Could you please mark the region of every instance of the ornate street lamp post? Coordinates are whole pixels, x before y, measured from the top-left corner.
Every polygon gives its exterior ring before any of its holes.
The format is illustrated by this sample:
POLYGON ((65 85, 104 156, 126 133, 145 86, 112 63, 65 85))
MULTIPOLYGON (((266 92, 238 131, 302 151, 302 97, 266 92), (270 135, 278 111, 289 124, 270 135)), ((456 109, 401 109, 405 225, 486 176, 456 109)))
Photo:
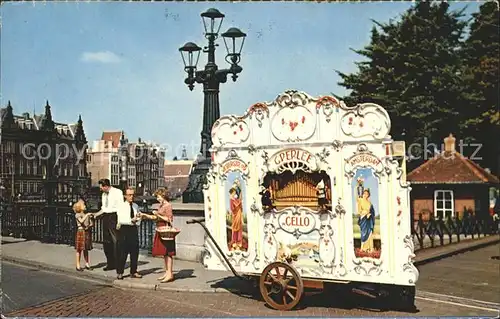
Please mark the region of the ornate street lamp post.
POLYGON ((222 22, 225 16, 216 9, 212 8, 201 14, 204 25, 205 32, 205 36, 208 41, 208 46, 204 47, 203 52, 208 54, 207 63, 203 70, 197 70, 197 65, 200 53, 202 49, 194 43, 189 42, 179 49, 181 53, 184 64, 184 69, 187 74, 185 81, 190 90, 194 90, 194 84, 198 83, 203 85, 204 97, 204 108, 202 130, 201 134, 200 157, 196 162, 196 166, 190 175, 188 187, 183 194, 183 202, 188 203, 203 203, 203 185, 206 181, 206 176, 211 164, 210 147, 212 146, 211 133, 212 126, 220 116, 219 95, 219 85, 227 81, 227 76, 231 73, 233 81, 237 81, 238 75, 243 70, 239 64, 241 57, 241 52, 246 35, 237 28, 232 27, 222 34, 227 51, 226 60, 231 66, 227 69, 219 69, 215 62, 215 50, 217 45, 215 41, 218 37, 222 22))
POLYGON ((128 185, 128 141, 129 140, 125 139, 124 133, 122 130, 119 147, 119 152, 120 182, 120 187, 123 191, 128 185))

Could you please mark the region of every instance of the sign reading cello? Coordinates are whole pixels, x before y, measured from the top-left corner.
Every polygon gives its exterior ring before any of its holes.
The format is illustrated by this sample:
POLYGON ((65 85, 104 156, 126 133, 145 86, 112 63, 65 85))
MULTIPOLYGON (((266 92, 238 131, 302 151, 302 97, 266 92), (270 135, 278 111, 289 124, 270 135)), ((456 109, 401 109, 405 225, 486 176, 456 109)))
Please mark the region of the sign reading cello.
POLYGON ((316 220, 314 216, 305 208, 301 207, 290 207, 286 209, 279 215, 278 220, 279 225, 282 230, 288 233, 293 234, 298 238, 303 234, 309 234, 315 229, 316 225, 316 220))

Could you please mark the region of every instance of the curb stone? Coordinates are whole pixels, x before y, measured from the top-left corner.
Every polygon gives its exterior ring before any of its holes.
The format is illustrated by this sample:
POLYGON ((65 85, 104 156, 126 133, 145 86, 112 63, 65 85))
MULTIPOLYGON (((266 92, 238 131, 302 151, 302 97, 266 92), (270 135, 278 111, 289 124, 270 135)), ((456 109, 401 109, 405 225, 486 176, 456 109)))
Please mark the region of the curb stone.
POLYGON ((203 289, 197 288, 180 288, 157 285, 158 290, 168 291, 175 292, 181 292, 202 293, 230 293, 227 290, 218 288, 203 289))
POLYGON ((56 266, 40 262, 35 262, 26 259, 7 256, 1 256, 1 260, 12 263, 28 267, 31 267, 51 272, 59 273, 67 275, 73 275, 78 278, 89 279, 103 283, 105 283, 111 286, 114 279, 111 277, 104 276, 87 271, 77 273, 74 271, 70 271, 68 268, 56 266))
POLYGON ((137 289, 161 291, 181 292, 202 293, 229 293, 229 291, 223 288, 211 288, 207 289, 197 288, 189 288, 175 287, 159 284, 147 284, 139 282, 126 281, 122 280, 113 280, 113 286, 120 288, 126 288, 137 289))
POLYGON ((152 284, 147 284, 139 282, 135 282, 120 280, 115 279, 112 283, 114 287, 123 288, 141 289, 144 290, 157 290, 156 287, 158 285, 152 284))

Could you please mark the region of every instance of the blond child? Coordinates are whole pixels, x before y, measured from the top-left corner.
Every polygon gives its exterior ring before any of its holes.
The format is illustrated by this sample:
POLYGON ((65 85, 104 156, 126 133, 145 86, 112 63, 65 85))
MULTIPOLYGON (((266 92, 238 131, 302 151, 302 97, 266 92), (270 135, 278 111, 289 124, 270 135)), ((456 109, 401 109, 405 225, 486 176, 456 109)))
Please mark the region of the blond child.
POLYGON ((89 251, 92 250, 92 236, 91 229, 93 225, 93 220, 92 222, 93 215, 90 213, 86 213, 86 208, 85 204, 83 200, 79 200, 78 202, 73 205, 77 225, 77 229, 75 241, 76 257, 76 271, 83 271, 80 265, 80 261, 82 252, 85 260, 85 269, 91 270, 89 258, 89 251))

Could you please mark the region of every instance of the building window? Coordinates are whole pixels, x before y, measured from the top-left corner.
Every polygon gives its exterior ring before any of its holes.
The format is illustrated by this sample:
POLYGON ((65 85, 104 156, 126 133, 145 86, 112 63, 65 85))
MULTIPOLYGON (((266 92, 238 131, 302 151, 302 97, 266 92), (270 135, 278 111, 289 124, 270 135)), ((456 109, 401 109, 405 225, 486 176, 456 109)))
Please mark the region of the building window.
POLYGON ((115 186, 118 186, 119 184, 119 180, 117 175, 112 175, 111 178, 111 184, 115 186))
POLYGON ((33 170, 32 168, 33 175, 37 175, 38 173, 38 163, 35 159, 32 163, 32 166, 33 170))
POLYGON ((435 218, 446 218, 447 216, 454 217, 455 213, 454 212, 454 204, 453 191, 447 190, 436 190, 434 193, 434 212, 435 218))

